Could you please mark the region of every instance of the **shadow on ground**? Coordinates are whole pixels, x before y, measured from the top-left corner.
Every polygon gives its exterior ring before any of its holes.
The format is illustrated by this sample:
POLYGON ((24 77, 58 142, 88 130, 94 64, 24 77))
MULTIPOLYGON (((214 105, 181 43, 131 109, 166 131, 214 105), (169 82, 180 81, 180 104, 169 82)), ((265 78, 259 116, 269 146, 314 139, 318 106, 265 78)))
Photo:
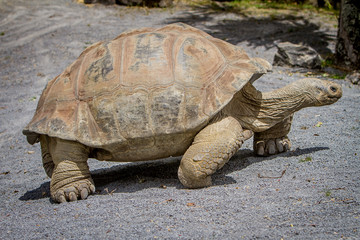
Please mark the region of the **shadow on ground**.
MULTIPOLYGON (((147 188, 175 187, 179 189, 183 188, 177 177, 177 171, 180 163, 181 157, 148 162, 132 163, 96 170, 91 172, 96 188, 96 194, 104 195, 122 192, 133 192, 140 191, 147 188), (161 184, 158 183, 160 179, 161 184)), ((289 157, 305 155, 315 152, 330 149, 326 147, 313 147, 315 148, 298 149, 277 155, 266 157, 257 157, 253 155, 253 151, 247 149, 241 150, 236 154, 232 158, 222 169, 213 175, 213 185, 220 185, 237 183, 234 179, 226 175, 233 172, 241 170, 255 163, 271 160, 278 157, 289 157)), ((23 201, 36 200, 50 197, 50 182, 45 182, 38 188, 27 192, 18 199, 23 201)))
POLYGON ((50 181, 43 183, 39 188, 31 190, 27 192, 22 196, 18 199, 22 201, 36 200, 44 198, 49 198, 50 196, 50 181))
POLYGON ((250 47, 258 47, 263 46, 267 49, 274 47, 279 42, 290 42, 296 44, 301 44, 309 46, 313 48, 319 53, 324 56, 332 52, 328 43, 334 39, 333 34, 324 31, 320 31, 320 27, 316 24, 311 22, 303 16, 295 16, 292 14, 282 14, 281 17, 275 17, 269 14, 262 17, 250 17, 238 12, 236 18, 234 14, 224 18, 224 11, 216 11, 210 6, 205 6, 185 13, 181 16, 172 18, 166 21, 166 24, 178 22, 182 22, 196 27, 203 24, 206 24, 205 28, 210 35, 219 38, 236 45, 237 44, 246 41, 250 47))

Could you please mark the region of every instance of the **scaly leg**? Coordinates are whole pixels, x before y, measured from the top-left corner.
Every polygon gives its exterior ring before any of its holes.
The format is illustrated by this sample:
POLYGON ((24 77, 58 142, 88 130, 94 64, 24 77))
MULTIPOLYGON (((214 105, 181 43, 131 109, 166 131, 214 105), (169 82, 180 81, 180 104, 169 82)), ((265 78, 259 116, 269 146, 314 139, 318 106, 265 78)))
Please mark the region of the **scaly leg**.
POLYGON ((55 165, 54 164, 52 158, 50 154, 48 145, 47 136, 43 135, 40 136, 40 141, 42 157, 43 166, 47 176, 51 178, 54 168, 55 165))
POLYGON ((89 147, 83 145, 77 142, 54 138, 46 136, 47 146, 54 164, 53 172, 51 177, 50 190, 52 199, 56 202, 76 201, 78 199, 86 199, 88 195, 95 192, 95 188, 94 183, 91 177, 87 161, 90 151, 89 147))
POLYGON ((263 132, 255 133, 254 138, 253 147, 256 154, 262 156, 266 156, 275 154, 288 151, 291 147, 291 143, 287 135, 290 131, 293 115, 290 116, 269 129, 263 132))
POLYGON ((192 144, 182 158, 178 172, 179 179, 184 186, 190 188, 200 188, 212 185, 211 176, 217 170, 223 167, 226 162, 237 152, 245 140, 249 139, 252 135, 252 132, 248 130, 243 130, 239 122, 232 117, 226 117, 219 121, 211 124, 206 127, 197 134, 192 144))

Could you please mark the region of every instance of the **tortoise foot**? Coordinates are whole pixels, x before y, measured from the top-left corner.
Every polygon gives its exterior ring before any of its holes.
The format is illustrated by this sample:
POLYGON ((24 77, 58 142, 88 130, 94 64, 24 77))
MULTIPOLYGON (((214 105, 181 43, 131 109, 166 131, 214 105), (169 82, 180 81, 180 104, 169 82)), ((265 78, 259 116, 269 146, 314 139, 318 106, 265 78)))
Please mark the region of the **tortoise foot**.
POLYGON ((185 174, 182 169, 181 166, 178 170, 178 176, 180 181, 186 188, 190 188, 191 189, 207 187, 212 185, 212 181, 211 176, 195 177, 194 174, 185 174))
POLYGON ((263 139, 259 139, 254 141, 254 148, 255 154, 259 155, 260 156, 267 156, 276 154, 284 152, 290 150, 291 144, 290 139, 286 136, 279 138, 263 139))
POLYGON ((86 199, 89 195, 95 192, 95 187, 92 180, 86 179, 84 180, 80 180, 66 185, 53 191, 52 191, 51 195, 53 200, 56 202, 61 203, 69 201, 73 201, 82 200, 86 199))

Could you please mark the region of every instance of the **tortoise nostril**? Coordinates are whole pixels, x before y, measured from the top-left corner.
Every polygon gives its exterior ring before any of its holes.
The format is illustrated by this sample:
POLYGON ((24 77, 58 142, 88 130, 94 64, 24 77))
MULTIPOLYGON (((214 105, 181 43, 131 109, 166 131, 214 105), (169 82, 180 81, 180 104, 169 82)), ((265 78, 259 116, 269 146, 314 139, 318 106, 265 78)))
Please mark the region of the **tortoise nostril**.
POLYGON ((337 92, 337 88, 333 86, 331 86, 330 89, 333 93, 336 93, 337 92))

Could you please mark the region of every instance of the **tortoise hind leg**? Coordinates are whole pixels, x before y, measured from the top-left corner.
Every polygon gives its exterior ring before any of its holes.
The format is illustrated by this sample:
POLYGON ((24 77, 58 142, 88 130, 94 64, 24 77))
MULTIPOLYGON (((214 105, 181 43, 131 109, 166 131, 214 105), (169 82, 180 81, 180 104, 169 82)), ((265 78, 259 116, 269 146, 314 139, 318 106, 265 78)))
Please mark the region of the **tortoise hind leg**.
POLYGON ((48 148, 53 161, 54 165, 50 186, 50 191, 52 199, 56 202, 76 201, 78 199, 86 199, 88 195, 95 192, 95 188, 94 183, 91 177, 89 168, 87 162, 90 151, 90 148, 80 143, 46 136, 46 139, 48 143, 48 148))
POLYGON ((51 178, 52 176, 53 171, 54 167, 55 166, 49 151, 47 138, 45 135, 41 135, 40 137, 40 141, 42 157, 43 166, 47 176, 51 178))
POLYGON ((254 138, 253 146, 255 154, 262 156, 266 156, 275 154, 288 151, 291 147, 291 143, 287 135, 290 131, 293 115, 289 116, 269 129, 263 132, 255 133, 254 138))
POLYGON ((238 121, 231 117, 227 117, 219 121, 209 125, 199 132, 196 136, 193 143, 185 153, 181 161, 178 173, 179 179, 184 186, 190 188, 200 188, 212 185, 211 176, 217 170, 223 167, 226 162, 234 155, 241 146, 243 142, 252 136, 252 132, 248 130, 243 130, 238 121))

